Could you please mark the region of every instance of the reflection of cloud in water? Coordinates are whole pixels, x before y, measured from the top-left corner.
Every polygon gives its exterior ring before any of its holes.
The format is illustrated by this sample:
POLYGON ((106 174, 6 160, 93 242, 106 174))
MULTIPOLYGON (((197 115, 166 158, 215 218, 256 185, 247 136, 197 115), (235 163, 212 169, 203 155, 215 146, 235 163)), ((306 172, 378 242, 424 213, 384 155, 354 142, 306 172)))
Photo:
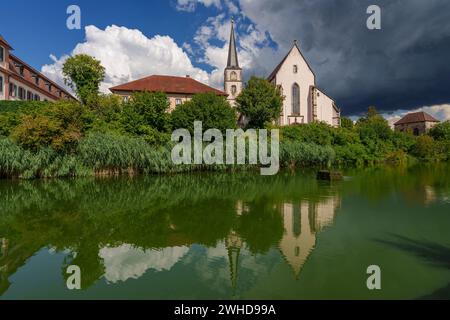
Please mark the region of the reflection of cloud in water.
POLYGON ((100 250, 99 255, 104 261, 105 271, 105 278, 110 282, 114 283, 120 281, 125 281, 131 278, 136 279, 143 275, 149 268, 158 271, 169 270, 189 251, 189 247, 169 247, 159 250, 144 250, 128 244, 124 244, 118 247, 105 247, 100 250))

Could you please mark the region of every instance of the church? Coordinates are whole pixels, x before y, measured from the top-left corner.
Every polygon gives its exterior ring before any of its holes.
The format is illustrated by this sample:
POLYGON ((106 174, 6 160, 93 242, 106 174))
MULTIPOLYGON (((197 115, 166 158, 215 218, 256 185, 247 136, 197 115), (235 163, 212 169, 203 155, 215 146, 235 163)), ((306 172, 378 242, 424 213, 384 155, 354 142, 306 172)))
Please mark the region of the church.
MULTIPOLYGON (((281 116, 275 123, 282 126, 287 125, 310 123, 316 121, 325 122, 332 126, 336 127, 340 126, 340 110, 332 99, 316 86, 316 77, 312 69, 304 57, 296 40, 287 54, 283 59, 276 67, 267 79, 271 83, 280 89, 284 97, 284 102, 281 116)), ((239 67, 235 36, 234 31, 234 22, 232 21, 227 65, 224 74, 224 90, 228 97, 230 104, 234 106, 236 102, 236 98, 243 89, 243 70, 239 67)))
MULTIPOLYGON (((295 41, 287 54, 268 77, 268 81, 279 88, 284 98, 281 117, 274 122, 281 126, 297 124, 305 124, 317 121, 327 123, 332 126, 336 127, 340 126, 340 110, 332 99, 316 86, 316 77, 312 69, 300 51, 299 44, 295 41)), ((224 96, 232 106, 236 106, 236 99, 243 90, 243 70, 239 65, 235 34, 234 22, 232 20, 227 63, 224 73, 224 87, 222 91, 199 82, 189 76, 183 77, 160 75, 154 75, 110 88, 111 92, 122 97, 126 102, 135 91, 165 92, 168 98, 170 106, 169 111, 173 111, 177 106, 191 99, 195 94, 204 93, 213 93, 220 96, 224 96)))

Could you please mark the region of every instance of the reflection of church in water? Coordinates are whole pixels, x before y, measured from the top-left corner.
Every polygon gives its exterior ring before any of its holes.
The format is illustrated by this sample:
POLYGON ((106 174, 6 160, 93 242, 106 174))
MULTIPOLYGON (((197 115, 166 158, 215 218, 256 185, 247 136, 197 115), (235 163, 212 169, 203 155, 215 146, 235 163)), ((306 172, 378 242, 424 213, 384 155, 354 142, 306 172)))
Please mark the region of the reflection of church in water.
MULTIPOLYGON (((305 200, 300 202, 287 202, 275 206, 278 212, 282 215, 284 228, 283 236, 279 243, 279 249, 285 260, 292 269, 296 279, 298 279, 301 271, 308 258, 315 247, 318 233, 327 227, 332 225, 337 210, 341 204, 339 195, 336 195, 331 197, 325 198, 317 202, 313 202, 305 200)), ((225 241, 228 253, 231 283, 234 291, 236 289, 238 273, 239 255, 244 242, 236 232, 233 230, 225 241)), ((246 205, 239 201, 236 207, 236 212, 238 217, 247 211, 246 205)))
POLYGON ((280 206, 280 211, 283 216, 284 228, 284 234, 279 246, 281 252, 284 257, 293 270, 296 278, 298 278, 301 270, 316 244, 316 238, 319 232, 324 228, 332 224, 335 216, 336 211, 340 205, 340 197, 334 196, 317 203, 313 203, 305 201, 298 203, 285 203, 280 206))

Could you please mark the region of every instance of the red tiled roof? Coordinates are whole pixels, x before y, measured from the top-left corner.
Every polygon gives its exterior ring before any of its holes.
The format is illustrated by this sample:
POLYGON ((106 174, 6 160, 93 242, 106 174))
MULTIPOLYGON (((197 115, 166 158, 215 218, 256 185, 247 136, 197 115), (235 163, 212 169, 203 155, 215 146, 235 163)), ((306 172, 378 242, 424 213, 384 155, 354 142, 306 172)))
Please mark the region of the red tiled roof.
POLYGON ((161 76, 163 75, 153 75, 148 77, 110 88, 113 93, 124 91, 130 92, 137 91, 141 91, 160 92, 176 94, 194 94, 212 92, 218 95, 227 96, 225 92, 216 89, 199 82, 189 77, 161 76))
POLYGON ((410 113, 406 115, 401 119, 393 125, 407 124, 409 123, 424 122, 438 122, 440 121, 436 119, 427 113, 425 112, 417 112, 413 113, 410 113))

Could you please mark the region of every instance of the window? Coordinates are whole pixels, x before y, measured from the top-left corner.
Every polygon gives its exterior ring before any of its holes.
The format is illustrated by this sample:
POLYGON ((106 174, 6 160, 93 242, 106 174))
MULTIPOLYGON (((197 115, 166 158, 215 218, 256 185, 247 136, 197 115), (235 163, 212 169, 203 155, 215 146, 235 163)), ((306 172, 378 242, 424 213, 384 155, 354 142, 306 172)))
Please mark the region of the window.
POLYGON ((3 47, 0 47, 0 62, 3 62, 5 58, 4 53, 5 52, 3 47))
POLYGON ((0 76, 0 93, 3 93, 4 89, 3 91, 3 77, 0 76))
POLYGON ((37 75, 35 78, 35 83, 38 87, 39 85, 39 78, 37 75))
POLYGON ((237 91, 237 88, 234 84, 231 88, 231 92, 233 96, 235 95, 237 91))
POLYGON ((294 74, 298 73, 298 67, 299 66, 295 65, 293 67, 293 73, 296 73, 294 74))
POLYGON ((232 71, 230 75, 230 79, 233 80, 237 80, 237 73, 234 71, 232 71))
POLYGON ((32 99, 33 101, 34 94, 30 91, 28 91, 27 94, 27 100, 31 101, 32 99))
POLYGON ((123 102, 126 103, 128 103, 129 99, 129 97, 128 96, 124 96, 123 98, 123 102))
POLYGON ((178 98, 178 99, 175 100, 176 107, 177 106, 182 104, 182 100, 178 98))
POLYGON ((24 76, 24 68, 22 65, 19 69, 19 72, 22 77, 24 76))
POLYGON ((298 84, 296 83, 295 83, 292 88, 292 114, 295 115, 300 115, 300 89, 298 84))
POLYGON ((36 94, 35 93, 34 100, 39 101, 40 101, 40 96, 36 94))
POLYGON ((25 100, 26 96, 26 90, 24 88, 20 87, 18 89, 18 95, 19 99, 24 100, 25 100))
POLYGON ((414 128, 413 131, 413 135, 415 136, 419 136, 420 134, 419 129, 418 128, 414 128))
POLYGON ((18 88, 16 84, 10 83, 9 86, 9 95, 12 97, 17 97, 18 92, 18 88))

